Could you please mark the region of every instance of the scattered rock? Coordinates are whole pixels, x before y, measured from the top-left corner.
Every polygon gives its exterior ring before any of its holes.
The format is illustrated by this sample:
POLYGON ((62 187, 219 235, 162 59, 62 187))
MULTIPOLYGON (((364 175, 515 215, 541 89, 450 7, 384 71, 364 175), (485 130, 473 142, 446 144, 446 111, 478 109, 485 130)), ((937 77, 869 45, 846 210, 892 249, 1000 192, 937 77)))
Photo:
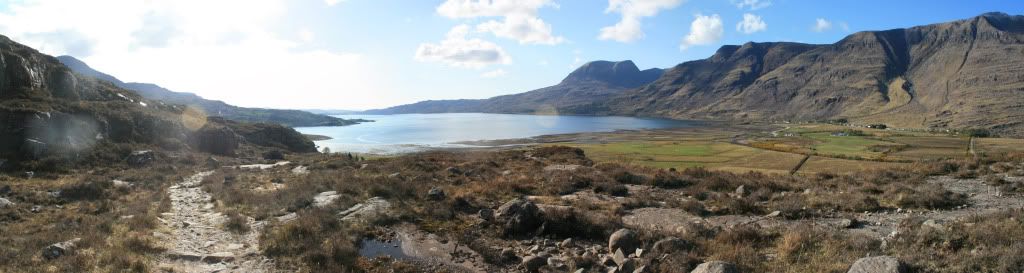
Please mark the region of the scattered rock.
POLYGON ((876 256, 874 257, 867 257, 859 259, 852 265, 848 271, 848 273, 904 273, 908 271, 903 264, 896 258, 891 256, 876 256))
POLYGON ((930 219, 928 220, 927 220, 922 223, 922 227, 927 228, 929 228, 939 230, 944 230, 945 228, 942 221, 940 220, 930 219))
POLYGON ((219 160, 212 156, 210 156, 206 159, 206 163, 205 163, 208 167, 212 167, 214 168, 219 167, 221 166, 221 162, 219 160))
POLYGON ((5 198, 0 198, 0 208, 3 208, 12 207, 16 204, 12 202, 5 198))
POLYGON ((34 213, 38 213, 41 212, 43 207, 39 205, 35 205, 29 210, 34 213))
POLYGON ((853 228, 856 224, 856 220, 854 219, 850 219, 844 218, 836 222, 836 227, 840 229, 844 229, 853 228))
POLYGON ((444 191, 440 188, 436 187, 434 187, 429 190, 427 194, 427 198, 430 200, 438 201, 444 199, 446 195, 444 191))
POLYGON ((402 173, 397 172, 395 173, 390 174, 389 173, 388 178, 396 179, 394 178, 400 178, 401 174, 402 173))
POLYGON ((69 253, 74 250, 78 242, 81 241, 81 238, 75 238, 70 240, 50 245, 44 248, 42 252, 42 256, 47 259, 54 259, 60 257, 69 253))
POLYGON ((770 213, 764 216, 764 217, 769 218, 777 217, 781 215, 781 211, 774 211, 770 213))
POLYGON ((335 191, 329 191, 325 192, 322 192, 314 196, 313 204, 317 207, 325 207, 332 204, 332 203, 341 196, 335 191))
POLYGON ((113 186, 116 188, 125 189, 130 188, 134 185, 132 183, 116 179, 112 181, 113 186))
POLYGON ((562 248, 569 248, 575 245, 572 239, 573 238, 568 238, 559 243, 559 247, 562 248))
POLYGON ((309 172, 308 167, 304 166, 298 166, 294 168, 291 171, 293 174, 300 175, 308 174, 309 172))
POLYGON ((24 177, 27 179, 32 179, 34 177, 35 173, 32 171, 27 171, 24 173, 24 177))
POLYGON ((452 175, 460 175, 464 172, 460 169, 455 167, 448 167, 447 169, 446 167, 446 172, 447 172, 452 175))
POLYGON ((744 185, 740 185, 740 186, 736 188, 735 193, 737 196, 741 197, 746 195, 747 193, 747 192, 744 185))
POLYGON ((141 150, 139 151, 133 151, 126 159, 127 163, 131 166, 135 167, 139 167, 147 165, 155 160, 155 152, 148 150, 141 150))
POLYGON ((620 229, 611 235, 609 238, 608 248, 610 252, 614 252, 615 250, 620 249, 625 253, 633 253, 639 245, 638 235, 634 231, 627 229, 620 229))
POLYGON ((621 267, 625 263, 627 258, 622 249, 616 249, 611 257, 615 264, 621 267))
POLYGON ((504 223, 504 231, 506 235, 520 235, 536 231, 543 223, 543 217, 541 212, 537 205, 530 201, 522 198, 518 198, 507 202, 497 209, 497 216, 498 220, 504 223))
POLYGON ((479 217, 485 221, 490 222, 494 220, 495 215, 494 210, 486 208, 479 210, 478 215, 479 217))
POLYGON ((566 271, 569 268, 565 261, 559 258, 555 257, 549 257, 547 260, 547 265, 553 268, 562 272, 566 271))
POLYGON ((690 273, 739 273, 739 272, 735 265, 731 263, 720 261, 711 261, 700 264, 690 273))

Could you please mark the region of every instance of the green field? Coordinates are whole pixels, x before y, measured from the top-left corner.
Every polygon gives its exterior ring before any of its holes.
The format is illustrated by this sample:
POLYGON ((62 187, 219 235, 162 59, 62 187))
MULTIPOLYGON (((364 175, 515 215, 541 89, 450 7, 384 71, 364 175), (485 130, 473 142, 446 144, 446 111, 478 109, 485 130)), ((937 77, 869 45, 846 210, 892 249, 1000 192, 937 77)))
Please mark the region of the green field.
POLYGON ((881 158, 885 154, 876 148, 881 147, 898 147, 903 144, 881 140, 868 136, 832 136, 830 132, 820 132, 804 134, 802 135, 818 142, 811 147, 815 152, 825 155, 836 156, 856 157, 872 159, 881 158))

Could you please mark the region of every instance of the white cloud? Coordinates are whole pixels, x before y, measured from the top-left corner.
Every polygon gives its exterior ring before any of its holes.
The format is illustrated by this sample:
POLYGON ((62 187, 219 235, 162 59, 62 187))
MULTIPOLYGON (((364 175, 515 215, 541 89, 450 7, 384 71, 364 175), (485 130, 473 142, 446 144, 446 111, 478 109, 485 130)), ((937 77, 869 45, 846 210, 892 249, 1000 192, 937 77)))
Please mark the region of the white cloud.
POLYGON ((816 32, 823 32, 831 29, 833 24, 829 21, 823 18, 817 18, 815 23, 812 27, 812 30, 816 32))
POLYGON ((641 18, 654 16, 662 10, 674 8, 683 2, 683 0, 609 0, 609 5, 605 11, 606 13, 617 12, 621 14, 621 20, 614 25, 602 28, 598 37, 601 40, 611 40, 621 42, 632 42, 643 38, 644 34, 641 25, 641 18))
POLYGON ((315 38, 315 34, 310 30, 305 28, 299 30, 298 35, 301 41, 308 43, 312 42, 315 38))
POLYGON ((502 69, 497 69, 495 70, 486 72, 480 75, 483 77, 486 78, 493 78, 502 77, 508 74, 507 73, 506 71, 502 69))
POLYGON ((522 44, 543 44, 552 45, 564 42, 564 38, 553 34, 552 27, 538 16, 538 10, 544 7, 559 7, 550 0, 447 0, 436 8, 436 12, 443 16, 454 19, 469 19, 483 17, 503 17, 499 20, 489 20, 476 26, 478 32, 489 32, 498 37, 515 40, 522 44))
POLYGON ((343 2, 348 0, 324 0, 325 4, 329 6, 333 6, 342 2, 343 2))
POLYGON ((756 10, 768 7, 768 6, 772 5, 772 2, 767 0, 734 0, 731 2, 740 9, 748 8, 751 10, 756 10))
POLYGON ((751 34, 757 32, 766 30, 767 25, 760 16, 759 16, 753 14, 747 13, 743 15, 743 20, 736 25, 736 30, 742 32, 746 34, 751 34))
POLYGON ((469 39, 466 38, 469 32, 469 26, 463 24, 452 28, 447 34, 445 39, 439 43, 424 43, 420 44, 415 55, 416 60, 424 62, 441 62, 452 66, 479 69, 489 65, 500 64, 507 64, 511 63, 511 58, 503 49, 494 43, 475 38, 469 39))
POLYGON ((128 81, 157 83, 172 90, 194 92, 207 98, 222 100, 235 105, 286 108, 317 107, 338 107, 337 102, 360 104, 383 104, 380 98, 362 94, 377 94, 391 90, 379 79, 378 64, 357 53, 304 48, 294 31, 278 33, 273 30, 286 14, 291 1, 283 0, 160 0, 138 1, 103 0, 45 0, 14 1, 0 12, 0 32, 17 41, 52 55, 72 54, 98 69, 128 81), (235 10, 244 6, 245 12, 232 13, 229 21, 223 11, 235 10))
POLYGON ((721 40, 724 32, 722 21, 719 15, 715 14, 708 16, 697 14, 695 20, 691 23, 690 32, 687 36, 684 37, 680 47, 682 51, 692 46, 699 45, 707 45, 712 44, 721 40))

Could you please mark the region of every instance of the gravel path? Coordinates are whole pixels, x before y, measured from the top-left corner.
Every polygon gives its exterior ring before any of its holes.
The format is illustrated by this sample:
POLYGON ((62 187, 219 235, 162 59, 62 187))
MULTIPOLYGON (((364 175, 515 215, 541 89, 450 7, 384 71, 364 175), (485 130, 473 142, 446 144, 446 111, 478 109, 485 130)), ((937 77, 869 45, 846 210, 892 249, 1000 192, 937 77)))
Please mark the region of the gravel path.
POLYGON ((162 215, 161 220, 171 232, 167 236, 167 251, 160 260, 160 269, 165 272, 273 272, 273 262, 258 253, 258 234, 264 223, 248 219, 251 231, 245 234, 235 234, 224 229, 223 224, 226 220, 225 216, 213 210, 214 206, 210 195, 199 187, 202 180, 214 171, 198 173, 169 188, 169 194, 172 201, 171 211, 162 215))

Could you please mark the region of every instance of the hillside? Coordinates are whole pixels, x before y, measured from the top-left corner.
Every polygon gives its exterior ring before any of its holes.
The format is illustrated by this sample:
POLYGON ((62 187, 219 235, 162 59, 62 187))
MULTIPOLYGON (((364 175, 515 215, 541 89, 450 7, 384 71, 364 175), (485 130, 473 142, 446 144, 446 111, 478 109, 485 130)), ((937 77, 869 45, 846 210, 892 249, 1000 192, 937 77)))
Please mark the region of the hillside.
POLYGON ((969 19, 903 29, 857 32, 833 44, 815 45, 792 43, 748 43, 741 46, 724 46, 710 58, 682 63, 671 69, 651 84, 634 90, 607 102, 614 114, 724 120, 790 120, 799 121, 844 118, 861 123, 884 123, 900 127, 944 129, 985 128, 1008 134, 1020 135, 1024 130, 1024 58, 1024 16, 1012 16, 1001 13, 989 13, 969 19))
POLYGON ((635 88, 651 82, 659 77, 663 71, 656 68, 640 71, 632 61, 627 60, 619 62, 596 61, 585 64, 570 74, 558 84, 524 93, 500 96, 479 100, 438 100, 426 101, 383 109, 366 111, 363 113, 372 114, 435 113, 472 112, 495 113, 579 114, 593 114, 608 111, 601 103, 631 88, 635 88))
POLYGON ((169 103, 196 106, 212 116, 220 116, 231 120, 247 122, 270 122, 292 127, 315 126, 342 126, 355 124, 366 120, 349 120, 297 110, 290 110, 255 108, 237 107, 218 100, 208 100, 192 93, 171 91, 155 84, 148 83, 124 82, 111 75, 95 70, 82 61, 70 56, 59 56, 58 60, 77 73, 110 82, 119 87, 136 91, 142 96, 148 99, 163 101, 169 103))
POLYGON ((39 171, 56 170, 63 166, 79 164, 99 164, 124 161, 133 150, 187 151, 191 150, 226 155, 235 155, 237 151, 259 151, 257 146, 281 149, 296 152, 314 152, 316 147, 293 129, 274 124, 253 124, 229 122, 199 114, 183 106, 148 99, 106 81, 75 73, 55 58, 15 42, 4 36, 0 36, 0 130, 0 169, 28 168, 39 171))

